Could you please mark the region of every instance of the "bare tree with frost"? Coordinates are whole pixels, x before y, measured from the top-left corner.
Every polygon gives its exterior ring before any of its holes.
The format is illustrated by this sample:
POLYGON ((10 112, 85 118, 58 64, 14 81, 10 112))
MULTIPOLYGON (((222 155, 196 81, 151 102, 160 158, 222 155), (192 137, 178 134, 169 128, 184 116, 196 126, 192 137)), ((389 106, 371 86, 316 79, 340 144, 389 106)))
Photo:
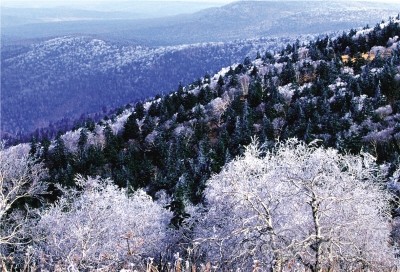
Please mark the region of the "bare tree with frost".
POLYGON ((76 183, 82 190, 70 189, 63 189, 64 193, 63 197, 48 209, 41 212, 39 221, 35 230, 37 240, 33 245, 38 266, 47 269, 63 268, 86 269, 104 269, 113 270, 131 265, 139 265, 145 257, 156 257, 166 251, 167 243, 168 225, 172 216, 171 212, 163 208, 161 204, 154 202, 144 191, 139 190, 128 197, 126 190, 117 188, 110 180, 77 177, 76 183))
POLYGON ((390 197, 382 188, 382 176, 372 157, 366 153, 356 156, 339 154, 336 150, 307 145, 292 138, 285 143, 280 143, 270 152, 259 149, 256 141, 247 147, 244 156, 236 159, 224 167, 221 172, 211 178, 205 191, 206 211, 200 218, 195 233, 195 242, 200 245, 207 259, 213 261, 223 268, 240 268, 249 269, 255 262, 264 269, 272 271, 297 271, 307 269, 314 271, 349 271, 369 269, 380 271, 393 268, 397 263, 394 257, 394 249, 389 245, 390 226, 388 202, 390 197))
POLYGON ((211 101, 210 104, 212 106, 213 112, 217 117, 217 125, 220 126, 221 126, 222 122, 222 117, 225 112, 228 108, 231 102, 231 100, 230 96, 226 93, 225 92, 221 99, 220 97, 219 97, 211 101))
POLYGON ((29 146, 21 145, 5 149, 2 142, 0 144, 0 258, 3 259, 4 255, 7 255, 7 247, 26 243, 29 238, 25 231, 25 227, 28 221, 26 211, 22 209, 17 209, 23 199, 31 198, 37 196, 45 191, 46 187, 42 182, 47 173, 42 164, 35 161, 29 157, 29 146))
POLYGON ((248 95, 249 87, 250 77, 247 75, 243 75, 240 79, 241 89, 242 87, 242 92, 243 96, 247 96, 248 95))

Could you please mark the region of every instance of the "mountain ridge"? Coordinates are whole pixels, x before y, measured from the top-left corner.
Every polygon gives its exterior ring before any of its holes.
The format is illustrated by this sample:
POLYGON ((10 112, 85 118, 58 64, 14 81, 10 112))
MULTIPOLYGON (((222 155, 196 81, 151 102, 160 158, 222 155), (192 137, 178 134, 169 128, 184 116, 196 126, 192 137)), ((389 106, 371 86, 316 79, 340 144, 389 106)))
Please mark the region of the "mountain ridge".
POLYGON ((104 41, 93 37, 83 37, 67 36, 53 39, 27 46, 16 47, 2 54, 2 72, 3 103, 2 114, 5 119, 2 124, 3 132, 18 132, 11 123, 18 123, 20 128, 25 129, 25 133, 47 125, 33 125, 38 120, 46 120, 46 116, 54 116, 47 121, 56 121, 66 117, 72 117, 79 118, 81 114, 103 111, 102 107, 116 107, 157 94, 163 90, 174 90, 180 82, 186 84, 229 63, 242 61, 243 55, 255 56, 258 51, 271 50, 275 49, 280 40, 275 38, 238 41, 227 43, 206 43, 165 47, 151 47, 121 44, 104 41), (79 108, 74 107, 75 114, 66 115, 65 111, 57 111, 55 105, 62 105, 67 101, 75 101, 76 105, 81 104, 79 108), (24 113, 18 112, 18 108, 10 105, 24 103, 26 107, 24 113), (35 104, 35 112, 26 115, 35 104), (79 86, 73 82, 80 82, 79 86))
POLYGON ((183 14, 170 17, 148 20, 123 20, 102 22, 86 22, 85 28, 81 27, 82 22, 69 22, 54 24, 43 24, 7 28, 3 28, 2 35, 11 37, 20 36, 32 38, 36 35, 43 38, 47 36, 79 34, 97 34, 104 38, 108 38, 116 40, 138 40, 148 45, 174 45, 186 43, 229 41, 235 39, 245 39, 268 35, 278 35, 319 33, 328 31, 349 29, 357 26, 374 23, 378 20, 398 15, 398 7, 394 4, 367 2, 297 2, 241 1, 228 4, 222 7, 210 8, 190 14, 183 14), (310 20, 303 21, 303 18, 313 18, 319 22, 313 24, 310 20), (297 22, 286 25, 285 19, 297 22), (185 33, 192 33, 186 36, 185 33))

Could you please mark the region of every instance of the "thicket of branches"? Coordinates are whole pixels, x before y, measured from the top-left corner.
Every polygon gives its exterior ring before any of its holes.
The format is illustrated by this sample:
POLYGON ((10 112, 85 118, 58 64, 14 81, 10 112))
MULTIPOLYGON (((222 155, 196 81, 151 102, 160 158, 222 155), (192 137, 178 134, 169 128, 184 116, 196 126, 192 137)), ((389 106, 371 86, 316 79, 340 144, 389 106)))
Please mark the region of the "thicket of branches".
POLYGON ((380 271, 396 267, 397 262, 394 257, 394 249, 389 243, 391 229, 389 203, 391 198, 383 185, 383 175, 369 154, 353 155, 340 155, 336 150, 310 146, 291 138, 285 143, 278 143, 273 151, 267 151, 259 148, 256 142, 247 147, 244 156, 237 158, 223 168, 222 172, 210 178, 205 194, 206 212, 199 218, 195 228, 195 239, 208 259, 220 264, 223 269, 241 268, 248 269, 256 261, 260 269, 275 271, 301 270, 322 271, 354 271, 358 269, 380 271))

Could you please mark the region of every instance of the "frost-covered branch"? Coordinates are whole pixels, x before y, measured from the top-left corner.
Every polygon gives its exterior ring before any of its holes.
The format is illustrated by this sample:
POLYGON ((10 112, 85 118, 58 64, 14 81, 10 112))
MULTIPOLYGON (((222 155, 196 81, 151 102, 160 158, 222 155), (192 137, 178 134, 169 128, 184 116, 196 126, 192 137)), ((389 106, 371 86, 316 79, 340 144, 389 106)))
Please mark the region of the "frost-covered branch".
POLYGON ((390 197, 379 184, 383 177, 371 156, 365 153, 358 156, 342 155, 332 149, 310 146, 293 139, 283 143, 278 143, 275 149, 270 152, 260 150, 255 142, 250 145, 243 156, 236 159, 227 165, 221 172, 210 179, 205 194, 207 212, 203 213, 195 232, 195 241, 199 242, 208 259, 224 265, 225 268, 250 268, 255 259, 261 267, 276 271, 280 271, 292 265, 315 271, 336 270, 339 263, 349 271, 359 268, 384 269, 397 264, 394 255, 394 251, 388 243, 390 234, 389 205, 390 197))
POLYGON ((18 244, 25 235, 23 232, 23 227, 26 222, 25 216, 20 215, 20 220, 14 220, 12 211, 20 200, 37 196, 45 191, 46 187, 42 182, 46 174, 46 171, 41 163, 35 161, 29 157, 28 150, 25 145, 21 145, 5 149, 1 143, 0 150, 0 218, 1 223, 0 232, 0 250, 3 245, 18 244))

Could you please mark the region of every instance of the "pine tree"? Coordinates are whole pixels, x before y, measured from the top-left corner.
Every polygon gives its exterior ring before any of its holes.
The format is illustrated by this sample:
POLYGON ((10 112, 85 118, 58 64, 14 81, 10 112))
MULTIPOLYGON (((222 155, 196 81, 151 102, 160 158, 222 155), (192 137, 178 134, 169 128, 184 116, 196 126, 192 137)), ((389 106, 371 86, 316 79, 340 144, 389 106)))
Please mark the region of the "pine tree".
POLYGON ((124 129, 122 136, 125 141, 127 141, 130 139, 138 139, 140 135, 140 131, 139 127, 137 123, 137 117, 136 113, 132 113, 128 118, 125 124, 124 129))
POLYGON ((78 142, 78 149, 80 153, 82 153, 86 150, 85 149, 88 139, 88 133, 86 129, 84 128, 82 128, 80 132, 80 136, 78 142))
POLYGON ((261 83, 257 81, 253 84, 250 85, 248 98, 249 106, 253 108, 257 107, 262 101, 263 97, 263 89, 261 83))
POLYGON ((141 120, 144 116, 145 111, 144 108, 143 103, 139 102, 137 103, 136 104, 134 109, 134 113, 136 114, 137 119, 141 120))

